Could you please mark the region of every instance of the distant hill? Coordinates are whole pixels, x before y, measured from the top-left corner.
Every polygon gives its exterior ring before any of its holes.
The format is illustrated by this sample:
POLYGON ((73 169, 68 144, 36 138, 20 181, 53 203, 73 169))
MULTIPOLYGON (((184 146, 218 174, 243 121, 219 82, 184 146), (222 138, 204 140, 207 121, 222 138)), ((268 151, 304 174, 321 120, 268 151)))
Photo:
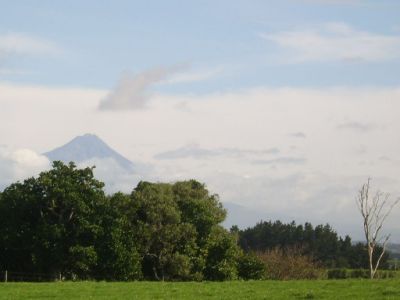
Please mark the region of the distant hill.
POLYGON ((103 141, 100 138, 93 134, 87 134, 76 137, 66 144, 51 151, 44 153, 44 154, 50 161, 59 160, 67 163, 71 161, 78 163, 87 161, 98 158, 99 159, 113 159, 117 162, 119 166, 127 170, 133 170, 134 165, 131 161, 121 155, 117 152, 111 148, 103 141))

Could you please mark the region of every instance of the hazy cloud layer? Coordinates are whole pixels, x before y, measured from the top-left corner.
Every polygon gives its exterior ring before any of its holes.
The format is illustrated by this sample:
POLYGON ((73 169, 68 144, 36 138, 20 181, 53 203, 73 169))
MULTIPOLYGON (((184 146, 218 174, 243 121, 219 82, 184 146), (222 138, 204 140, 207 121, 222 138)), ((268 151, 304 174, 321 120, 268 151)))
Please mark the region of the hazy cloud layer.
POLYGON ((282 54, 289 63, 340 61, 351 62, 377 62, 393 60, 398 60, 400 57, 400 35, 388 35, 369 32, 356 29, 345 23, 327 23, 315 27, 302 30, 297 29, 290 31, 286 31, 262 34, 262 38, 277 45, 287 51, 282 54))
POLYGON ((276 154, 280 153, 278 148, 273 148, 262 150, 255 150, 235 148, 222 148, 208 149, 202 148, 198 145, 187 145, 189 146, 181 147, 176 149, 163 152, 156 154, 155 157, 157 159, 174 159, 195 158, 199 159, 219 156, 230 157, 242 157, 246 155, 257 155, 276 154))
MULTIPOLYGON (((228 208, 235 208, 234 203, 243 208, 244 216, 242 220, 238 212, 233 211, 237 219, 233 220, 229 215, 226 224, 231 225, 237 223, 243 228, 254 225, 256 220, 274 220, 279 219, 287 223, 294 220, 298 223, 309 222, 316 224, 326 224, 327 220, 340 235, 350 234, 356 240, 363 240, 362 222, 356 207, 355 200, 356 193, 366 178, 362 176, 346 176, 338 177, 320 173, 299 172, 285 177, 281 177, 270 175, 262 175, 248 179, 232 174, 225 174, 225 178, 211 180, 212 175, 209 176, 208 181, 213 183, 210 187, 215 189, 217 185, 223 195, 222 200, 229 198, 228 208)), ((397 208, 388 219, 385 232, 392 232, 392 241, 400 242, 400 228, 396 222, 400 212, 397 208)), ((378 188, 385 190, 394 183, 389 179, 380 177, 374 179, 372 189, 373 194, 378 188)), ((390 200, 395 200, 394 195, 390 200)))
MULTIPOLYGON (((61 145, 78 135, 89 132, 95 133, 133 162, 154 166, 151 171, 132 174, 118 170, 113 162, 97 163, 96 176, 106 181, 112 191, 120 189, 129 193, 139 180, 171 181, 195 178, 206 183, 211 191, 219 194, 222 201, 233 202, 264 214, 268 217, 281 216, 299 221, 328 222, 341 228, 339 232, 356 231, 359 225, 354 199, 358 189, 367 177, 374 177, 374 186, 395 195, 400 195, 398 176, 399 163, 380 159, 384 157, 395 159, 400 151, 400 141, 398 137, 400 102, 400 88, 335 88, 323 89, 281 88, 259 88, 198 96, 184 95, 155 95, 152 99, 152 109, 116 114, 112 112, 98 112, 99 101, 105 97, 107 91, 78 89, 50 89, 41 87, 0 84, 0 134, 3 144, 13 145, 16 149, 30 147, 37 153, 42 153, 61 145), (352 129, 350 136, 337 128, 338 124, 344 124, 344 120, 360 120, 360 114, 364 124, 373 124, 382 130, 361 131, 352 129), (298 133, 299 129, 308 135, 306 139, 295 138, 289 133, 298 133), (190 110, 180 110, 175 107, 182 102, 188 103, 190 110), (362 144, 362 160, 358 150, 362 144), (272 147, 277 149, 267 154, 272 147), (22 119, 27 126, 21 126, 22 119)), ((399 225, 390 221, 394 240, 400 240, 399 225)), ((400 213, 398 209, 392 213, 395 220, 400 213)), ((4 179, 18 176, 4 175, 4 179)), ((13 171, 6 174, 18 174, 13 171)))
POLYGON ((105 190, 108 193, 114 193, 120 191, 128 193, 132 191, 135 188, 139 181, 148 178, 149 174, 152 170, 152 168, 150 165, 142 164, 139 162, 135 165, 134 169, 130 170, 124 168, 113 159, 111 158, 94 158, 80 163, 79 162, 78 167, 90 167, 95 166, 94 175, 100 180, 106 183, 105 190))
POLYGON ((283 165, 298 164, 304 164, 306 161, 306 159, 301 157, 279 157, 279 158, 264 160, 255 160, 254 159, 253 164, 270 165, 278 165, 285 164, 283 165))

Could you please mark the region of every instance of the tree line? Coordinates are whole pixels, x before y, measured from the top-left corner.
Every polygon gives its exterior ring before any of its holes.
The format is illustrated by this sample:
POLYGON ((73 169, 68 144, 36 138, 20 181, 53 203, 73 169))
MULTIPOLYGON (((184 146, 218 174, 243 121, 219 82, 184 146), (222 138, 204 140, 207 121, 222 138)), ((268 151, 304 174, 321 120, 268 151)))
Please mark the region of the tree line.
POLYGON ((234 226, 229 232, 221 224, 227 215, 217 195, 210 193, 203 184, 195 180, 182 181, 174 183, 160 183, 140 182, 129 195, 119 192, 108 196, 104 191, 104 184, 94 177, 92 168, 78 169, 74 163, 65 164, 56 160, 52 169, 22 182, 13 183, 0 193, 0 269, 6 270, 60 275, 67 279, 144 280, 211 280, 256 279, 265 278, 266 265, 256 253, 277 247, 300 246, 304 253, 328 266, 364 267, 365 248, 362 244, 352 245, 350 238, 341 239, 328 225, 313 227, 307 223, 303 226, 294 223, 286 224, 278 222, 262 222, 243 231, 234 226))
MULTIPOLYGON (((369 269, 368 251, 365 243, 360 242, 354 243, 348 235, 343 238, 339 236, 329 224, 313 226, 312 224, 308 223, 298 225, 294 221, 290 223, 283 223, 278 220, 274 222, 270 221, 264 221, 260 222, 253 227, 243 230, 233 229, 238 230, 239 238, 239 245, 246 251, 261 252, 278 248, 284 251, 288 249, 292 251, 294 247, 298 253, 312 257, 313 260, 319 262, 326 268, 338 268, 365 269, 369 269)), ((385 253, 382 258, 381 267, 383 268, 387 267, 389 254, 385 253)), ((374 255, 379 257, 380 251, 376 251, 374 255)), ((381 246, 377 245, 377 250, 381 250, 381 246)))

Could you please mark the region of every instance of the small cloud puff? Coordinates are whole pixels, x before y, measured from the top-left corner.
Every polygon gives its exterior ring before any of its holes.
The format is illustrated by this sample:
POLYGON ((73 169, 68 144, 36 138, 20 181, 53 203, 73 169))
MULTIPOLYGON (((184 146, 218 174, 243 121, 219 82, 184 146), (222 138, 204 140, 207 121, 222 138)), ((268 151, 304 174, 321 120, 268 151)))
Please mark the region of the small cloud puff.
POLYGON ((35 152, 29 149, 24 149, 10 150, 3 146, 4 147, 0 147, 0 189, 2 189, 13 182, 22 180, 31 176, 35 176, 40 172, 50 168, 51 163, 46 157, 35 152))

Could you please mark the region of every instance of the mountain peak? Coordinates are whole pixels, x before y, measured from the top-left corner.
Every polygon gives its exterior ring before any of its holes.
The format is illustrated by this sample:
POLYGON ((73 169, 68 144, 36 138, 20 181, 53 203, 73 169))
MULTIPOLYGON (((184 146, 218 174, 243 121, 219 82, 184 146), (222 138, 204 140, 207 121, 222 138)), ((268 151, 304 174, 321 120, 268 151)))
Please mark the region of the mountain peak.
POLYGON ((133 163, 114 150, 110 147, 102 140, 98 136, 94 134, 87 133, 83 135, 75 137, 69 142, 62 146, 48 152, 44 153, 51 161, 58 160, 62 161, 66 163, 72 161, 77 163, 81 163, 87 161, 95 159, 114 159, 122 168, 131 170, 133 167, 133 163))
POLYGON ((104 142, 96 135, 91 133, 87 133, 82 135, 77 136, 73 139, 71 141, 77 140, 78 141, 84 140, 93 141, 99 141, 104 142))
POLYGON ((77 138, 88 138, 101 139, 96 135, 91 133, 87 133, 80 136, 75 137, 77 138))

